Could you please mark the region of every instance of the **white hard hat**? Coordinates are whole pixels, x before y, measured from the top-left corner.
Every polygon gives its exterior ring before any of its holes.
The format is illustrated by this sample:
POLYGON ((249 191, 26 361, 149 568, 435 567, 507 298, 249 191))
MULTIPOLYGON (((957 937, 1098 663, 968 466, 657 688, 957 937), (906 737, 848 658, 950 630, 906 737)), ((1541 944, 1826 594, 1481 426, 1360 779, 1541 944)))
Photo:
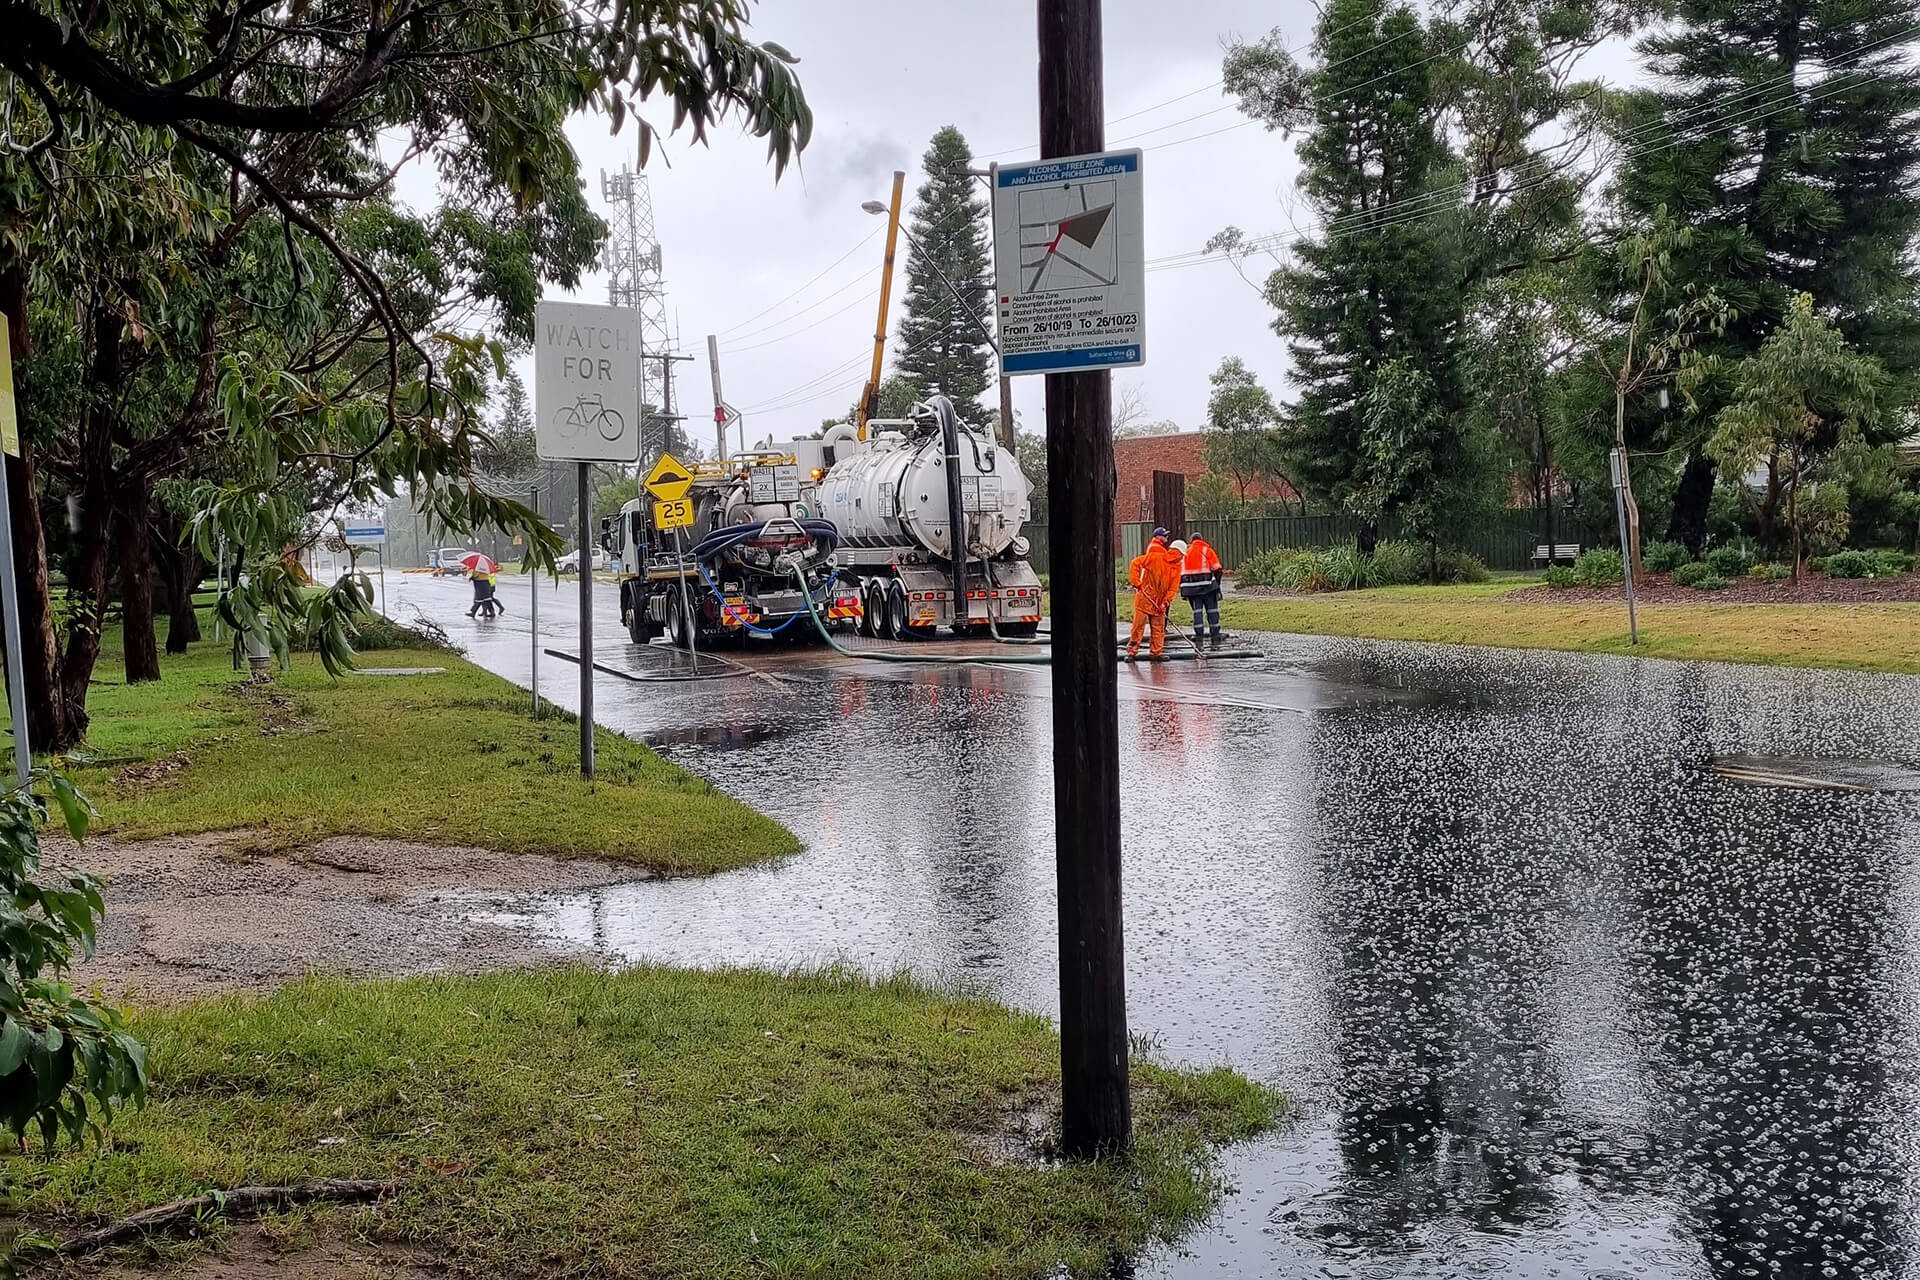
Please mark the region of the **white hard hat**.
POLYGON ((1170 549, 1183 554, 1188 550, 1188 543, 1184 540, 1177 540, 1170 544, 1170 549))

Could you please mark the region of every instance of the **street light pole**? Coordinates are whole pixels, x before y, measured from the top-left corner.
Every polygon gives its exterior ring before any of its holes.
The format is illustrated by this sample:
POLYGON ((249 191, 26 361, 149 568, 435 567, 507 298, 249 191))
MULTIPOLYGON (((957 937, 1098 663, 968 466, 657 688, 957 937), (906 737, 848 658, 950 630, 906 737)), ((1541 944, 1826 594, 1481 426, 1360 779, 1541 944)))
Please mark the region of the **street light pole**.
MULTIPOLYGON (((1117 702, 1116 612, 1113 535, 1114 473, 1109 373, 1102 371, 1045 375, 1052 546, 1061 549, 1053 564, 1053 717, 1063 1096, 1063 1152, 1085 1159, 1126 1150, 1131 1127, 1123 956, 1117 702)), ((1104 149, 1101 0, 1037 0, 1039 132, 1042 159, 1099 152, 1104 149)))

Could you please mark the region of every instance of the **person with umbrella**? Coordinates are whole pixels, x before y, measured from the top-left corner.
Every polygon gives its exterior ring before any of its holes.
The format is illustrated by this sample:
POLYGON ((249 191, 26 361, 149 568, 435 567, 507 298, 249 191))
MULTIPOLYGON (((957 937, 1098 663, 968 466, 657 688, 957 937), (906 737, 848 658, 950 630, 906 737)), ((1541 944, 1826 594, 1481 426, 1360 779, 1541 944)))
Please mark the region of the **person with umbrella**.
POLYGON ((464 556, 460 563, 469 572, 474 594, 473 603, 468 612, 470 618, 482 613, 489 620, 505 611, 497 597, 497 564, 483 554, 474 552, 464 556))

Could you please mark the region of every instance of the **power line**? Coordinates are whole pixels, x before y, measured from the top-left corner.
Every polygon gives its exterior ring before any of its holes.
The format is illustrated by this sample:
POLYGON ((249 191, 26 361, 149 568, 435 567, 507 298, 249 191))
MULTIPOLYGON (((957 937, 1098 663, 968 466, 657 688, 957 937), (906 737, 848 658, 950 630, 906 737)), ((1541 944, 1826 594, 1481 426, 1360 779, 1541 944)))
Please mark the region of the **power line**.
POLYGON ((719 335, 723 336, 747 325, 781 306, 804 292, 874 238, 882 228, 875 228, 816 275, 784 297, 760 311, 725 329, 717 331, 719 335))

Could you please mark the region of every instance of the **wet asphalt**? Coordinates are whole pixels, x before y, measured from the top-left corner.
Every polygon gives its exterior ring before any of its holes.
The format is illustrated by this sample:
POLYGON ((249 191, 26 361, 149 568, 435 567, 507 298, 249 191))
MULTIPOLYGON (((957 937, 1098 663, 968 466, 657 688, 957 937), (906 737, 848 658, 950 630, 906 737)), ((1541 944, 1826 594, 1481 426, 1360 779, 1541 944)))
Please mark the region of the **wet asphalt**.
MULTIPOLYGON (((1172 1061, 1231 1064, 1297 1096, 1299 1122, 1225 1157, 1237 1194, 1197 1233, 1137 1261, 1139 1276, 1730 1278, 1914 1278, 1920 1148, 1920 678, 1258 635, 1258 660, 1121 670, 1128 996, 1131 1024, 1172 1061)), ((793 860, 707 879, 653 882, 483 904, 485 916, 621 959, 785 965, 836 961, 964 979, 1017 1006, 1055 1009, 1049 686, 1044 667, 889 668, 805 647, 734 654, 726 677, 688 682, 596 678, 597 715, 790 825, 809 847, 793 860)), ((405 621, 418 606, 483 665, 525 685, 529 675, 528 582, 503 578, 506 618, 470 623, 465 584, 389 574, 390 613, 405 621)), ((598 659, 643 678, 675 673, 683 658, 631 645, 613 615, 611 585, 596 583, 598 659)), ((576 583, 542 586, 542 648, 575 649, 576 583)), ((541 691, 571 708, 578 667, 542 656, 541 691)))

